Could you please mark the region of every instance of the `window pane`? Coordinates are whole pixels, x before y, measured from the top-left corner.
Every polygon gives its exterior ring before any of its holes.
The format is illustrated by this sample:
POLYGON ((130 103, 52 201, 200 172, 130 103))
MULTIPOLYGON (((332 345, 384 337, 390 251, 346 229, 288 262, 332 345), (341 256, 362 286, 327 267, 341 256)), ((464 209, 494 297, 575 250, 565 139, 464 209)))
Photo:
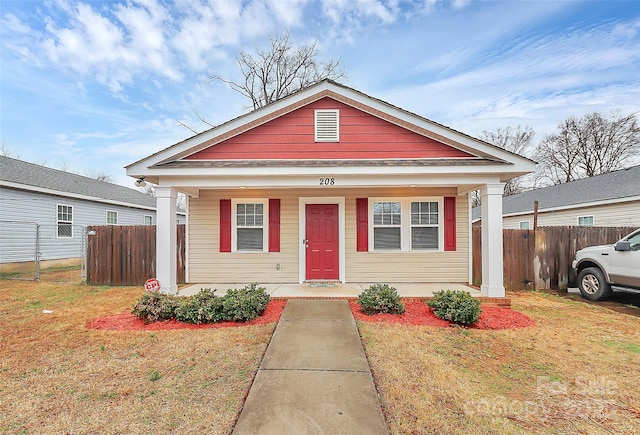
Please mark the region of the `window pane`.
POLYGON ((256 250, 263 251, 263 232, 262 228, 237 228, 237 250, 256 250))
POLYGON ((258 226, 263 226, 263 215, 260 214, 255 216, 255 225, 258 226))
POLYGON ((245 225, 248 226, 254 226, 255 216, 253 215, 248 215, 246 216, 245 225))
POLYGON ((245 214, 245 204, 237 204, 237 214, 245 214))
POLYGON ((438 215, 438 202, 412 202, 411 205, 412 214, 411 217, 411 225, 437 225, 439 220, 438 215))
POLYGON ((263 204, 259 203, 257 204, 255 204, 255 214, 258 215, 262 215, 263 213, 263 204))
POLYGON ((113 211, 107 211, 107 224, 117 224, 117 212, 113 211))
POLYGON ((578 217, 578 225, 581 226, 593 226, 593 216, 580 216, 582 217, 578 217))
POLYGON ((413 227, 412 230, 412 249, 438 249, 438 228, 426 227, 413 227))
POLYGON ((374 228, 374 249, 401 249, 401 235, 400 228, 374 228))

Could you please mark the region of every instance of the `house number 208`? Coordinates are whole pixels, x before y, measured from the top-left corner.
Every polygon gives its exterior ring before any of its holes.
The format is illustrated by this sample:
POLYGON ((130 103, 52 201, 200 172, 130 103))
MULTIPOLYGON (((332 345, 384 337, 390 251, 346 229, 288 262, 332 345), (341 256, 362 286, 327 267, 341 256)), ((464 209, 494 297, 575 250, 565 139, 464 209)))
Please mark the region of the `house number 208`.
POLYGON ((335 178, 320 178, 320 184, 321 186, 325 186, 334 185, 335 183, 335 178))

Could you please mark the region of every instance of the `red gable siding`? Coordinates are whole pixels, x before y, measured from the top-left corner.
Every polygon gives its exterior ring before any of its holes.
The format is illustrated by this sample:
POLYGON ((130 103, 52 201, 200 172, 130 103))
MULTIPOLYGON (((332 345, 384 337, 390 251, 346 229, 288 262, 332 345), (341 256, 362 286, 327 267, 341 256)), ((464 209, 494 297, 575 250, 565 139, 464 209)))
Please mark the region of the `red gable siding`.
POLYGON ((469 158, 470 154, 428 138, 329 98, 324 98, 234 137, 191 155, 187 159, 209 160, 280 159, 404 159, 427 158, 469 158), (339 109, 340 129, 340 141, 336 143, 314 142, 314 113, 315 109, 339 109))

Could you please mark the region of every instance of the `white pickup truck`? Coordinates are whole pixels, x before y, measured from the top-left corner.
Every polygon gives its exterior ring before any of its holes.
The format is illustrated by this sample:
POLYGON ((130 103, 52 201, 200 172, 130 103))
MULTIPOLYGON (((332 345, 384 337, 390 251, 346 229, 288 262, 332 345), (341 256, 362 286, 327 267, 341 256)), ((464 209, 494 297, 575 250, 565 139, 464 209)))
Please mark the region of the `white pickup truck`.
POLYGON ((613 245, 595 246, 582 249, 577 252, 572 265, 577 275, 577 281, 580 292, 586 298, 592 300, 600 300, 609 297, 613 291, 623 291, 635 293, 640 293, 640 228, 625 237, 613 245))

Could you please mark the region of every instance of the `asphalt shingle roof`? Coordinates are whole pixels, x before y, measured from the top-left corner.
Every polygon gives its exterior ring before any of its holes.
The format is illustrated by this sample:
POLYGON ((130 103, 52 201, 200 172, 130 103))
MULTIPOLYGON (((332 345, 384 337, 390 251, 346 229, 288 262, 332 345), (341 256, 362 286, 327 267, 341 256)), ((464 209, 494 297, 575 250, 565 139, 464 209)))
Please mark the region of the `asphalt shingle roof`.
POLYGON ((58 192, 63 196, 67 193, 85 196, 98 199, 114 201, 131 204, 133 206, 156 207, 155 198, 133 189, 83 176, 50 168, 0 155, 0 180, 30 186, 52 190, 58 192))
MULTIPOLYGON (((534 202, 538 201, 539 210, 624 198, 629 197, 640 196, 640 165, 625 169, 570 182, 529 191, 520 194, 503 197, 503 215, 520 213, 533 212, 534 202)), ((480 218, 480 208, 473 208, 473 219, 480 218)))

